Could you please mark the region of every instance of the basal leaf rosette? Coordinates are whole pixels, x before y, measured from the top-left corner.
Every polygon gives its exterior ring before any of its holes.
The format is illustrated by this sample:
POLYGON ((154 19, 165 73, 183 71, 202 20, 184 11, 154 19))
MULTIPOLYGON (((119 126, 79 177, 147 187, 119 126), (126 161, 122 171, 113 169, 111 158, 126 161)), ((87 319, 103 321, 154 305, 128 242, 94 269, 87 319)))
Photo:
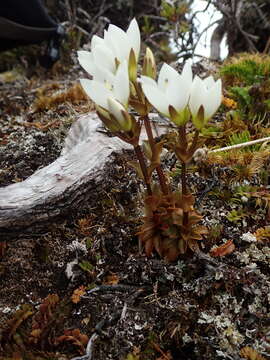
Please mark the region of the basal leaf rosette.
POLYGON ((160 193, 155 193, 154 195, 146 197, 145 202, 145 213, 144 222, 138 233, 140 241, 143 245, 147 256, 150 256, 154 250, 163 258, 169 261, 175 261, 180 254, 186 253, 189 249, 196 252, 199 248, 198 241, 202 240, 202 235, 206 234, 208 229, 198 224, 202 218, 193 208, 194 197, 190 194, 183 197, 180 193, 176 192, 166 196, 160 193), (183 216, 185 210, 189 213, 188 221, 184 226, 183 221, 183 216))

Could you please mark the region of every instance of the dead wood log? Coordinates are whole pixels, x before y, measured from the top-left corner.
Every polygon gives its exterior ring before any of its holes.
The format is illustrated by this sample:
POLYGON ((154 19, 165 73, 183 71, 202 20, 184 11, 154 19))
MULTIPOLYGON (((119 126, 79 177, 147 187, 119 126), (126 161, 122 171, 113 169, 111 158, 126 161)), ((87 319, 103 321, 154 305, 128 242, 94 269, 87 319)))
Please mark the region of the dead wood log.
MULTIPOLYGON (((112 152, 120 152, 121 150, 131 148, 131 146, 123 142, 116 137, 110 137, 102 129, 100 121, 95 114, 89 114, 78 119, 72 126, 65 141, 65 145, 59 158, 49 165, 37 171, 31 176, 24 181, 0 188, 0 240, 5 241, 19 234, 25 235, 29 232, 32 236, 34 231, 38 231, 40 225, 46 223, 57 216, 64 214, 87 200, 92 191, 96 191, 106 175, 104 171, 105 166, 111 159, 112 152)), ((141 136, 145 138, 144 130, 141 136)))

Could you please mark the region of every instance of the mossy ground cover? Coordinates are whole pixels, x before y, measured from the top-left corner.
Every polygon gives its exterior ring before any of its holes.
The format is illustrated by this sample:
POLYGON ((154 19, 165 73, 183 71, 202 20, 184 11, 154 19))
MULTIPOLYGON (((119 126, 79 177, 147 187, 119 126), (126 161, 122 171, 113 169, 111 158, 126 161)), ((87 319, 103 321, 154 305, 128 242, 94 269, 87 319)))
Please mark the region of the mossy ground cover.
MULTIPOLYGON (((96 334, 92 348, 92 359, 142 360, 195 359, 266 359, 270 351, 269 338, 269 301, 270 285, 269 278, 270 242, 269 145, 265 143, 223 153, 209 153, 206 159, 191 163, 188 176, 188 184, 197 199, 195 206, 204 216, 203 225, 209 229, 201 243, 201 254, 183 256, 171 264, 165 262, 156 255, 148 258, 140 251, 136 234, 140 225, 141 188, 133 170, 126 166, 126 159, 134 158, 131 152, 116 154, 112 163, 108 164, 102 188, 90 195, 90 200, 78 209, 48 225, 43 233, 35 233, 6 243, 4 237, 0 250, 0 359, 69 359, 84 355, 90 338, 96 334)), ((25 179, 39 168, 47 165, 59 156, 68 129, 78 116, 92 110, 92 106, 79 87, 77 78, 83 77, 73 53, 73 61, 58 63, 52 70, 45 72, 35 63, 24 61, 16 55, 9 69, 0 75, 0 185, 4 186, 25 179)), ((270 135, 269 123, 267 69, 270 59, 266 57, 244 55, 223 65, 220 70, 224 83, 224 93, 227 99, 205 132, 207 148, 212 149, 270 135), (244 101, 241 91, 231 91, 235 86, 248 92, 248 103, 244 101), (254 114, 254 104, 260 109, 260 113, 254 114), (257 80, 250 83, 250 75, 257 80), (237 63, 242 71, 234 69, 237 63)), ((168 151, 164 156, 166 172, 172 176, 172 182, 176 188, 180 180, 180 170, 173 156, 168 151)))

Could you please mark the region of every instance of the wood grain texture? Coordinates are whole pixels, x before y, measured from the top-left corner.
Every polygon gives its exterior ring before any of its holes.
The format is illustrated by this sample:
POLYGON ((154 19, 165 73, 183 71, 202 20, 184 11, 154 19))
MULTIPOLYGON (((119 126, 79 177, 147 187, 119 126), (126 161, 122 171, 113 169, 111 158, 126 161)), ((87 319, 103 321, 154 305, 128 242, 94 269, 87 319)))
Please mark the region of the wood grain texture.
MULTIPOLYGON (((60 157, 56 159, 53 163, 37 171, 31 176, 24 181, 0 188, 0 240, 4 241, 16 234, 22 234, 35 231, 40 225, 49 221, 56 216, 64 214, 88 199, 91 191, 96 191, 106 175, 104 172, 104 167, 108 162, 113 160, 111 156, 113 152, 119 152, 124 149, 132 148, 130 145, 123 142, 116 137, 110 137, 102 129, 100 121, 94 113, 80 117, 72 126, 65 141, 65 144, 60 157)), ((145 133, 143 130, 141 138, 145 138, 145 133)))

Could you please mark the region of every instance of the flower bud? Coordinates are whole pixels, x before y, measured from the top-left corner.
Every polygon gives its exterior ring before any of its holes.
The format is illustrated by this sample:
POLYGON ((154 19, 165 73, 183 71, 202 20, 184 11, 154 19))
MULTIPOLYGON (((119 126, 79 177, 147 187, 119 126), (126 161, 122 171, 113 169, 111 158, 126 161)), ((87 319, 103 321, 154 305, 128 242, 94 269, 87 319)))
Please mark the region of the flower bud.
POLYGON ((113 119, 111 119, 109 112, 103 108, 97 105, 96 106, 96 110, 99 117, 103 123, 105 127, 114 133, 115 132, 119 132, 121 129, 118 123, 118 122, 113 119))
POLYGON ((131 82, 135 82, 137 78, 137 62, 135 53, 133 49, 133 47, 130 51, 128 64, 128 68, 129 78, 131 82))
POLYGON ((150 48, 148 47, 147 47, 143 62, 142 73, 142 75, 147 76, 155 80, 157 72, 155 59, 153 54, 150 48))
POLYGON ((109 98, 108 99, 108 109, 111 116, 112 117, 116 120, 119 125, 120 129, 124 131, 130 131, 132 128, 132 120, 129 114, 121 103, 111 97, 109 98))

